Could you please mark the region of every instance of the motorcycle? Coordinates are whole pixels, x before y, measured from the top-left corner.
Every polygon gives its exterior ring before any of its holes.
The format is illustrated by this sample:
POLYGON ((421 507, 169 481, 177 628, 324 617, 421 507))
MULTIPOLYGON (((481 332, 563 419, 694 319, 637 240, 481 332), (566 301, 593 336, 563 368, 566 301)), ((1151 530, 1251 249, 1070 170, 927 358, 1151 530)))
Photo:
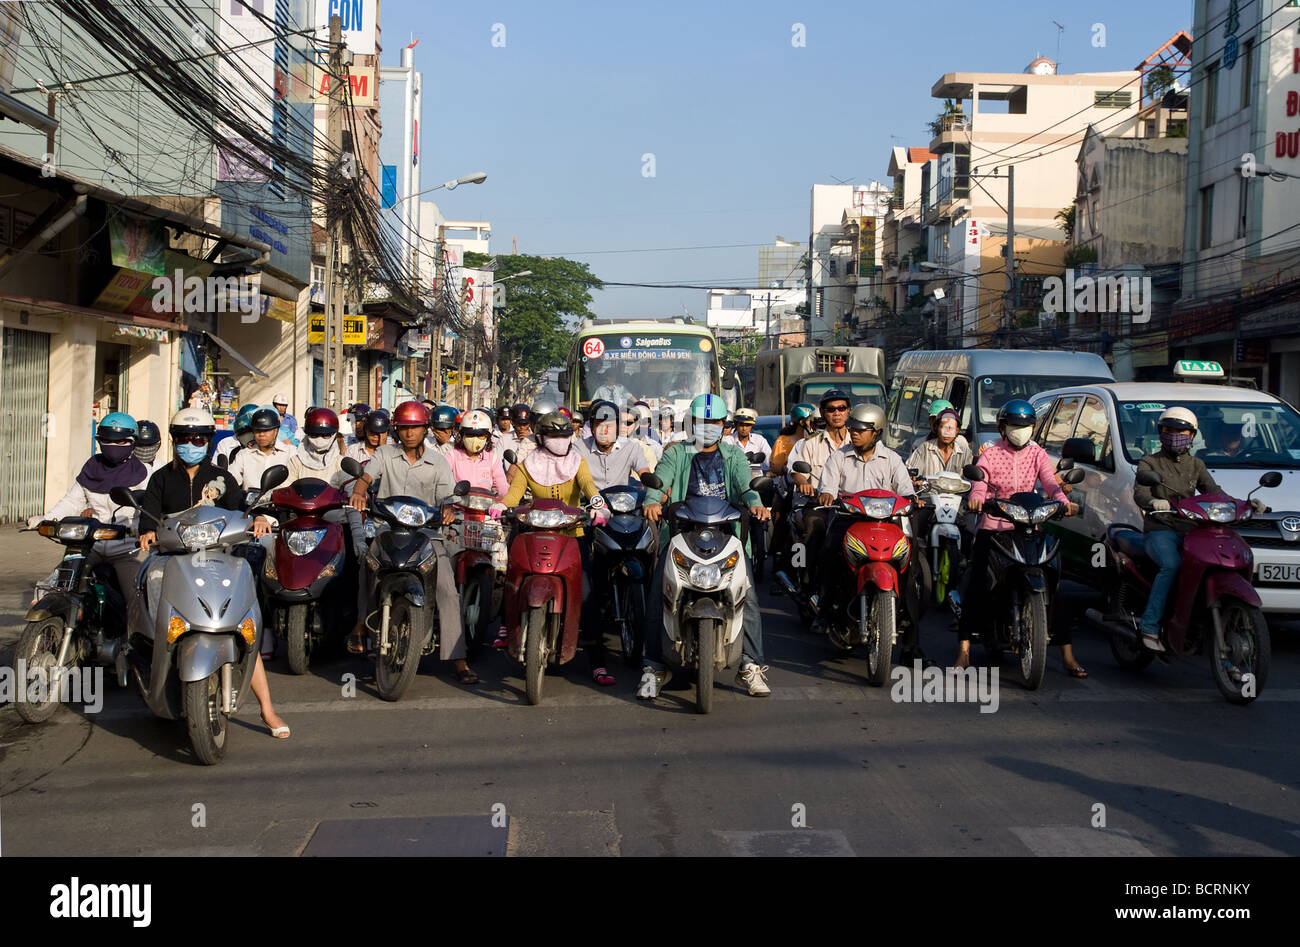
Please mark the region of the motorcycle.
MULTIPOLYGON (((697 678, 696 709, 702 714, 711 712, 715 673, 739 663, 742 657, 744 604, 751 582, 745 549, 750 517, 749 509, 721 498, 697 496, 673 503, 664 509, 664 518, 669 527, 668 561, 664 571, 664 621, 661 633, 665 636, 664 655, 683 667, 695 669, 697 678)), ((760 476, 749 485, 770 504, 772 482, 760 476)), ((642 477, 646 486, 662 490, 662 483, 651 473, 642 477)))
POLYGON ((612 514, 608 523, 594 527, 592 553, 595 588, 609 590, 606 600, 609 620, 618 628, 625 661, 629 666, 640 667, 644 648, 644 626, 647 613, 647 592, 657 555, 659 530, 647 522, 642 512, 645 494, 645 486, 628 484, 608 487, 601 493, 612 514))
POLYGON ((78 516, 40 522, 34 529, 41 535, 67 547, 50 585, 37 586, 38 597, 25 614, 27 625, 14 648, 15 666, 20 660, 29 673, 35 671, 40 685, 30 694, 27 679, 17 681, 14 703, 19 716, 28 723, 40 723, 49 719, 59 706, 65 676, 75 675, 80 668, 92 666, 116 667, 120 686, 126 685, 125 642, 125 601, 112 566, 102 561, 91 567, 92 548, 96 542, 121 540, 127 536, 127 526, 78 516))
MULTIPOLYGON (((775 581, 794 601, 803 625, 807 629, 818 616, 817 594, 811 591, 813 583, 809 566, 809 553, 800 537, 804 536, 804 518, 807 512, 819 508, 815 502, 801 502, 802 494, 796 489, 790 492, 788 511, 790 536, 792 540, 789 566, 794 578, 782 570, 774 574, 775 581)), ((790 466, 791 472, 810 476, 813 468, 807 462, 799 461, 790 466)))
MULTIPOLYGON (((924 478, 923 489, 918 498, 924 502, 931 526, 921 554, 928 559, 930 581, 925 590, 923 601, 941 605, 945 604, 949 593, 956 585, 962 561, 962 531, 959 525, 964 495, 972 488, 970 481, 954 473, 945 472, 924 478)), ((918 531, 921 536, 927 535, 922 531, 918 531)))
POLYGON ((532 706, 542 701, 544 675, 548 665, 562 665, 573 659, 577 651, 582 600, 582 561, 577 538, 566 534, 562 530, 591 522, 587 512, 554 499, 536 498, 502 514, 520 527, 509 548, 505 588, 505 622, 509 655, 524 665, 526 698, 532 706))
MULTIPOLYGON (((1106 536, 1107 561, 1112 567, 1105 613, 1089 608, 1085 614, 1090 623, 1106 632, 1115 661, 1128 670, 1142 670, 1158 655, 1168 661, 1171 655, 1192 656, 1208 652, 1212 675, 1221 695, 1231 703, 1248 704, 1262 692, 1267 680, 1271 654, 1270 637, 1258 594, 1252 585, 1253 559, 1250 547, 1232 527, 1251 516, 1250 498, 1254 489, 1243 502, 1221 493, 1199 495, 1173 502, 1170 511, 1148 511, 1146 515, 1179 518, 1196 524, 1183 540, 1182 561, 1169 600, 1160 637, 1168 652, 1154 652, 1143 645, 1139 625, 1158 566, 1145 554, 1145 533, 1126 525, 1110 525, 1106 536)), ((1156 471, 1138 470, 1135 482, 1149 487, 1162 482, 1156 471)), ((1277 487, 1283 476, 1275 471, 1261 475, 1257 489, 1277 487)))
POLYGON ((504 572, 508 561, 503 527, 489 513, 498 499, 493 491, 472 488, 467 480, 457 483, 454 491, 453 518, 446 523, 446 536, 455 570, 456 585, 460 590, 460 609, 469 657, 474 658, 487 641, 490 624, 500 615, 503 595, 498 575, 504 572))
MULTIPOLYGON (((1005 650, 1019 656, 1023 682, 1028 690, 1036 690, 1044 680, 1049 626, 1048 612, 1060 575, 1059 540, 1045 532, 1043 525, 1067 511, 1065 502, 1045 499, 1031 491, 983 501, 985 514, 1013 523, 1013 530, 991 533, 988 576, 970 575, 970 582, 989 582, 991 610, 989 627, 972 632, 972 640, 982 640, 990 664, 997 667, 1005 650)), ((1084 480, 1084 472, 1067 459, 1056 465, 1064 483, 1076 484, 1084 480)), ((971 463, 962 470, 964 478, 975 483, 986 479, 983 469, 971 463)), ((960 597, 950 593, 949 602, 960 615, 960 597)))
MULTIPOLYGON (((755 582, 763 582, 769 539, 769 523, 759 524, 759 528, 751 530, 751 557, 753 569, 753 577, 755 582)), ((761 465, 767 458, 767 454, 762 451, 746 452, 746 456, 751 466, 751 472, 754 478, 765 477, 761 470, 761 465)))
POLYGON ((290 671, 298 676, 307 672, 313 651, 318 651, 328 634, 340 636, 350 629, 355 618, 357 563, 345 535, 347 497, 343 491, 318 478, 303 478, 271 492, 270 501, 277 511, 287 511, 291 517, 281 524, 270 555, 266 557, 262 573, 262 585, 270 625, 276 637, 285 640, 290 671))
MULTIPOLYGON (((139 588, 145 617, 143 626, 129 629, 126 657, 141 697, 154 714, 165 719, 184 719, 195 756, 206 765, 216 764, 225 756, 231 718, 253 674, 262 619, 257 592, 258 584, 247 555, 257 508, 242 513, 214 506, 199 505, 164 517, 155 526, 157 547, 143 565, 139 588)), ((276 465, 263 472, 262 491, 273 489, 287 478, 287 468, 276 465)), ((120 486, 109 493, 115 503, 140 509, 136 494, 120 486)))

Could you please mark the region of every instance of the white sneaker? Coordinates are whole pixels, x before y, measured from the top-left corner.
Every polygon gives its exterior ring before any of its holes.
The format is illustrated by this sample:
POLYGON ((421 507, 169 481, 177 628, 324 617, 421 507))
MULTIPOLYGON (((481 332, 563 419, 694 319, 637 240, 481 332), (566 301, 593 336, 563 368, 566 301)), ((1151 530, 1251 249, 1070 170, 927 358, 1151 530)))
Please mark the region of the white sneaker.
POLYGON ((667 678, 667 671, 657 671, 649 667, 644 667, 637 693, 638 699, 652 700, 657 698, 661 689, 667 678))
POLYGON ((766 697, 771 693, 770 688, 763 677, 768 667, 749 663, 741 667, 738 671, 736 679, 737 685, 747 685, 749 696, 766 697))

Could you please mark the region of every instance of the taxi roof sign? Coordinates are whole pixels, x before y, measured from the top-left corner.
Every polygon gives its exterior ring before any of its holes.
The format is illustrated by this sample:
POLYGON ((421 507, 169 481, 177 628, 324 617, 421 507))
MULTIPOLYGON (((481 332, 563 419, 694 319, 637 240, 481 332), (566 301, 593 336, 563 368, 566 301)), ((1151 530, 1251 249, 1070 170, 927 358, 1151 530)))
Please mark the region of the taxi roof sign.
POLYGON ((1221 365, 1215 361, 1181 360, 1174 365, 1174 374, 1179 377, 1216 378, 1224 378, 1225 374, 1221 365))

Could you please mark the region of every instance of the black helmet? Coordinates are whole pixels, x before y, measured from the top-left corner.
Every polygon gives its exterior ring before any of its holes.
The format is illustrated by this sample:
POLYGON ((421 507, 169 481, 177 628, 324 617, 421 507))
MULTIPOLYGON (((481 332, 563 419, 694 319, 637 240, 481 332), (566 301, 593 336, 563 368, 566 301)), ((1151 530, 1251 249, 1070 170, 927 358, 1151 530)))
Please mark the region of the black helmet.
POLYGON ((557 410, 543 415, 536 423, 536 432, 539 437, 549 436, 571 436, 573 432, 571 421, 557 410))
POLYGON ((1006 424, 1013 427, 1021 427, 1033 425, 1036 419, 1036 414, 1032 405, 1024 399, 1014 399, 1007 402, 998 412, 997 421, 999 425, 1006 424))
POLYGON ((510 410, 510 416, 513 425, 531 425, 534 421, 532 410, 527 404, 517 403, 510 410))
POLYGON ((824 409, 828 403, 835 401, 843 401, 851 404, 851 400, 845 392, 837 388, 831 388, 824 393, 819 402, 819 408, 824 409))
POLYGON ((599 423, 612 420, 617 423, 621 417, 621 413, 618 408, 613 402, 606 400, 598 400, 591 403, 588 408, 585 417, 594 426, 599 423))
POLYGON ((255 432, 278 430, 281 425, 281 418, 277 410, 273 408, 260 408, 253 416, 250 423, 251 430, 255 432))
POLYGON ((161 444, 161 435, 159 427, 153 422, 149 420, 139 420, 137 424, 137 431, 135 441, 136 447, 149 447, 161 444))
POLYGON ((389 412, 384 409, 374 409, 366 415, 364 426, 365 433, 384 434, 390 432, 391 422, 389 412))
POLYGON ((440 430, 450 430, 455 427, 459 412, 453 406, 447 405, 439 405, 433 411, 431 424, 432 428, 440 430))
POLYGON ((497 408, 495 415, 495 419, 498 421, 511 419, 511 411, 510 406, 502 405, 497 408))

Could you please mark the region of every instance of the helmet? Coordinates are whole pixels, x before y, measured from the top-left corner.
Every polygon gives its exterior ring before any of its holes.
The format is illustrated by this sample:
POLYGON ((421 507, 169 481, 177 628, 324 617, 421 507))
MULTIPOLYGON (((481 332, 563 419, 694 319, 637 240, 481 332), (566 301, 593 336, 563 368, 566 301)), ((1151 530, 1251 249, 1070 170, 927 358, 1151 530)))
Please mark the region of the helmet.
POLYGON ((929 416, 933 418, 939 415, 942 411, 955 409, 953 404, 945 399, 936 399, 930 404, 929 411, 929 416))
POLYGON ((112 412, 103 418, 97 426, 95 435, 97 439, 107 438, 119 440, 136 437, 138 430, 137 422, 128 414, 121 412, 112 412))
POLYGON ((171 419, 169 426, 169 433, 176 435, 205 435, 212 436, 215 432, 215 423, 210 413, 206 410, 186 407, 176 412, 171 419))
POLYGON ((566 407, 561 407, 557 410, 572 422, 574 418, 573 412, 566 407))
POLYGON ((236 434, 245 432, 250 429, 251 423, 253 417, 260 408, 256 405, 250 404, 242 407, 236 416, 233 425, 233 429, 236 434))
POLYGON ((322 407, 315 407, 308 410, 305 417, 303 428, 308 436, 321 436, 336 435, 339 430, 339 420, 337 415, 333 410, 322 407))
POLYGON ((255 432, 277 430, 281 425, 281 418, 277 410, 272 407, 263 407, 255 410, 250 419, 250 428, 255 432))
POLYGON ((756 423, 758 415, 754 409, 750 408, 739 408, 734 413, 734 419, 736 424, 751 424, 756 423))
POLYGON ((430 412, 424 404, 418 401, 406 401, 396 407, 392 417, 392 426, 396 428, 407 426, 413 427, 420 426, 430 426, 430 412))
POLYGON ((552 436, 571 436, 573 432, 571 422, 556 410, 541 415, 536 424, 536 432, 539 437, 552 436))
POLYGON ((1158 428, 1167 427, 1188 430, 1195 432, 1198 428, 1198 422, 1194 413, 1187 408, 1175 406, 1167 407, 1160 416, 1157 423, 1158 428))
POLYGON ((507 405, 502 405, 496 409, 495 416, 496 420, 511 420, 511 410, 507 405))
POLYGON ((727 415, 727 407, 724 401, 718 396, 710 394, 697 395, 691 402, 688 413, 693 419, 711 421, 723 421, 727 415))
POLYGON ((620 421, 621 413, 615 404, 607 400, 596 400, 588 408, 586 418, 593 426, 605 421, 620 421))
POLYGON ((460 422, 460 433, 464 436, 486 436, 491 432, 492 422, 488 414, 481 410, 475 409, 465 413, 460 422))
POLYGON ((885 414, 882 408, 868 402, 854 406, 851 410, 847 425, 852 430, 860 431, 871 430, 881 434, 885 429, 885 414))
POLYGON ((998 412, 997 421, 999 425, 1006 424, 1013 427, 1021 427, 1033 425, 1036 419, 1036 414, 1034 408, 1028 401, 1021 399, 1013 399, 1005 404, 998 412))
POLYGON ((534 418, 534 414, 531 408, 527 404, 517 403, 510 410, 510 416, 513 425, 532 425, 534 418))
POLYGON ((449 430, 455 427, 459 413, 453 406, 447 405, 439 405, 434 410, 432 416, 432 427, 441 430, 449 430))
POLYGON ((158 426, 150 420, 142 420, 137 423, 136 447, 151 447, 161 443, 161 435, 158 426))
POLYGON ((952 418, 960 427, 960 416, 955 408, 950 407, 942 410, 936 418, 937 422, 941 424, 946 418, 952 418))
POLYGON ((542 400, 535 403, 532 409, 534 415, 539 416, 558 411, 558 406, 554 401, 546 400, 542 400))
POLYGON ((791 410, 790 417, 791 423, 798 423, 812 416, 816 413, 816 408, 812 405, 808 403, 800 403, 793 406, 791 410))
POLYGON ((849 403, 851 398, 843 391, 837 388, 831 388, 824 393, 819 402, 819 407, 824 409, 827 404, 834 401, 842 401, 849 403))
POLYGON ((356 403, 349 409, 348 413, 353 423, 363 420, 369 414, 371 410, 370 406, 364 403, 356 403))
POLYGON ((369 433, 384 434, 389 432, 391 424, 389 412, 383 409, 373 409, 366 417, 364 427, 365 433, 369 433))
POLYGON ((642 422, 649 421, 652 416, 649 406, 644 402, 638 401, 633 405, 633 410, 638 420, 642 422))

